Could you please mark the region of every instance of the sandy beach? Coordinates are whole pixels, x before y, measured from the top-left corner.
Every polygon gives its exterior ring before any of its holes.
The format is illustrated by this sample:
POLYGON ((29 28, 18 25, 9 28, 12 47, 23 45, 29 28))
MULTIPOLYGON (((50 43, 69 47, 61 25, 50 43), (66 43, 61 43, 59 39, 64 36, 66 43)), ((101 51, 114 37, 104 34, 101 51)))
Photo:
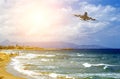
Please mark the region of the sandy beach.
POLYGON ((21 78, 13 75, 7 72, 6 70, 6 66, 9 62, 12 56, 15 56, 13 55, 2 53, 0 51, 0 79, 24 79, 26 78, 21 78))

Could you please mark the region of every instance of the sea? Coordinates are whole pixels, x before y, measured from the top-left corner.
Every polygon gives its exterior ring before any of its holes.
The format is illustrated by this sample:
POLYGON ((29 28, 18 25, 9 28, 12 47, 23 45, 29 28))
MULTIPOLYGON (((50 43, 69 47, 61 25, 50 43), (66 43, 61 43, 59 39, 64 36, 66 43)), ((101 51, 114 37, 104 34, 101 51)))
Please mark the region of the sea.
POLYGON ((19 55, 15 57, 12 58, 10 63, 9 63, 7 68, 9 72, 15 75, 19 76, 23 76, 28 79, 120 79, 120 49, 82 49, 80 50, 46 50, 42 51, 34 50, 4 50, 4 52, 11 53, 19 53, 19 55))

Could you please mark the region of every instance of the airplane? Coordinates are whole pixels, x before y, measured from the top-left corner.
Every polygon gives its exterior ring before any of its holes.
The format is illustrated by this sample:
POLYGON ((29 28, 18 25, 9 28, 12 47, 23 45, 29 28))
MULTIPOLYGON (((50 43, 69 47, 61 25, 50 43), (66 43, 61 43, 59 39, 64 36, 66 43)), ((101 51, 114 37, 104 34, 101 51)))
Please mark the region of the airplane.
POLYGON ((74 14, 74 16, 78 17, 83 20, 86 21, 90 20, 94 21, 97 20, 91 17, 89 17, 87 12, 85 12, 84 15, 80 15, 74 14))

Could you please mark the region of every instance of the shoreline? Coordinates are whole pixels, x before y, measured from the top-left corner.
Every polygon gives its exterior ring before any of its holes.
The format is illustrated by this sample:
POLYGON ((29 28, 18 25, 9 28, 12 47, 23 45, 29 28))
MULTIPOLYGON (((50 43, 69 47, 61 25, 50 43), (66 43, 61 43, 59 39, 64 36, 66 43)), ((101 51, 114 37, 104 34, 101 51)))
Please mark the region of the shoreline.
POLYGON ((0 52, 0 79, 26 79, 18 76, 16 76, 12 74, 7 71, 7 68, 6 68, 9 63, 11 59, 11 57, 16 56, 12 54, 13 55, 2 53, 4 52, 0 52))

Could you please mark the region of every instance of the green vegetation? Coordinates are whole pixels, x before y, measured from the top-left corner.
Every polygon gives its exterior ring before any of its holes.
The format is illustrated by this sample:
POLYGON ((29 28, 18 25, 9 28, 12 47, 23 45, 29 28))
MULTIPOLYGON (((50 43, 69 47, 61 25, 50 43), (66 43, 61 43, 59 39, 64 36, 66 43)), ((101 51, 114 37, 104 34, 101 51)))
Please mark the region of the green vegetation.
POLYGON ((12 45, 4 46, 0 45, 0 49, 15 49, 28 50, 73 50, 73 48, 61 48, 63 49, 57 48, 44 48, 31 46, 26 46, 16 45, 12 45))
POLYGON ((12 45, 8 46, 0 46, 0 49, 16 49, 29 50, 44 50, 44 48, 35 47, 29 46, 21 46, 17 45, 13 46, 12 45))

